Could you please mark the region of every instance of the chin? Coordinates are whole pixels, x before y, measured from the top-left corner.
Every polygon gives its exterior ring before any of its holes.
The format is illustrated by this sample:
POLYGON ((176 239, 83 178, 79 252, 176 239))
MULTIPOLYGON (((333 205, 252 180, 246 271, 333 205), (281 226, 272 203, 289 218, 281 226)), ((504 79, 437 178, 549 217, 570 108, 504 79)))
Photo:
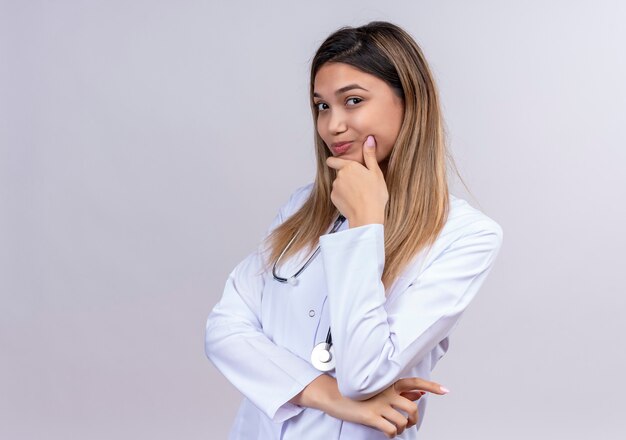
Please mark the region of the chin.
POLYGON ((353 155, 345 154, 341 156, 337 156, 339 157, 346 160, 349 160, 361 163, 362 164, 364 164, 363 159, 362 157, 356 157, 353 155))

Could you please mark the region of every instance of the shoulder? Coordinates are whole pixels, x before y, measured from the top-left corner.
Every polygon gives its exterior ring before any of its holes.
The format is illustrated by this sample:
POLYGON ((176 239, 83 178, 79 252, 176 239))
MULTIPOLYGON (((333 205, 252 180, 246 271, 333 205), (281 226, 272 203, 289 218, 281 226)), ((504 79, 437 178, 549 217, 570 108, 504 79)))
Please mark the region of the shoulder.
POLYGON ((292 193, 290 197, 296 203, 300 202, 303 203, 308 197, 313 190, 314 182, 311 182, 304 185, 297 187, 292 193))
POLYGON ((450 194, 449 201, 449 212, 447 220, 429 252, 427 264, 444 255, 465 255, 470 252, 477 253, 483 253, 495 258, 503 242, 503 229, 498 222, 463 199, 450 194))
POLYGON ((450 210, 447 228, 460 228, 469 231, 480 229, 486 229, 502 235, 503 230, 498 222, 483 212, 473 206, 467 201, 452 194, 450 194, 449 202, 450 206, 450 210))
POLYGON ((287 218, 299 210, 308 198, 313 190, 314 182, 311 182, 304 185, 297 187, 293 190, 288 199, 281 209, 283 219, 287 218))
POLYGON ((465 200, 449 193, 449 203, 450 207, 449 214, 447 221, 442 232, 442 236, 447 235, 449 240, 456 240, 467 236, 486 233, 493 235, 495 240, 501 242, 503 237, 503 230, 501 226, 498 222, 470 204, 465 200))
POLYGON ((277 228, 299 209, 304 203, 308 197, 313 187, 314 183, 309 183, 295 188, 290 194, 286 202, 283 203, 279 208, 272 221, 262 237, 265 239, 277 228))
POLYGON ((415 279, 435 262, 454 261, 461 261, 466 268, 474 264, 491 264, 499 252, 503 238, 503 230, 498 222, 464 200, 449 193, 449 213, 445 224, 433 244, 419 252, 415 259, 410 263, 404 271, 403 278, 415 279))

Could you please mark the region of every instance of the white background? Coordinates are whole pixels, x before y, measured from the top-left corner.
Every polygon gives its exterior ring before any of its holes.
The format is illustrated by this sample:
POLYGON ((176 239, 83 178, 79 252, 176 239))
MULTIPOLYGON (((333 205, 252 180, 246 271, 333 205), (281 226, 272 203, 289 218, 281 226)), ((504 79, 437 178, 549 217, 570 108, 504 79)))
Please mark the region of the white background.
POLYGON ((15 439, 225 439, 242 395, 205 358, 203 342, 205 318, 219 299, 229 271, 252 250, 289 193, 314 179, 313 126, 307 98, 310 60, 325 37, 342 25, 358 26, 373 20, 389 20, 409 31, 423 49, 439 86, 453 154, 473 197, 454 177, 451 191, 482 210, 504 228, 504 243, 494 269, 452 336, 450 350, 432 377, 452 390, 447 396, 432 396, 420 432, 422 439, 625 439, 623 395, 626 387, 624 256, 626 123, 626 8, 621 1, 481 1, 317 2, 99 1, 1 1, 0 8, 0 438, 15 439))

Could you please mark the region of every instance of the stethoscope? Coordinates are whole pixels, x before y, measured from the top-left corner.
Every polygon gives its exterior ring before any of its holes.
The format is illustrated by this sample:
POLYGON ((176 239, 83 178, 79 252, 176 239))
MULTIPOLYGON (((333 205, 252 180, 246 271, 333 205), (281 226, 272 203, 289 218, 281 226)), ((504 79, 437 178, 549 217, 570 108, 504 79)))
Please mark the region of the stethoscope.
MULTIPOLYGON (((314 367, 321 371, 332 371, 335 367, 334 348, 332 344, 332 336, 330 327, 329 327, 326 340, 318 344, 312 349, 311 356, 311 361, 314 367)), ((272 272, 274 279, 283 283, 288 283, 294 286, 298 284, 298 277, 321 250, 319 245, 311 256, 299 270, 292 276, 288 278, 284 278, 277 275, 276 270, 277 265, 289 247, 290 247, 297 235, 294 235, 273 265, 272 272)), ((340 214, 329 233, 334 233, 342 225, 346 218, 340 214)))

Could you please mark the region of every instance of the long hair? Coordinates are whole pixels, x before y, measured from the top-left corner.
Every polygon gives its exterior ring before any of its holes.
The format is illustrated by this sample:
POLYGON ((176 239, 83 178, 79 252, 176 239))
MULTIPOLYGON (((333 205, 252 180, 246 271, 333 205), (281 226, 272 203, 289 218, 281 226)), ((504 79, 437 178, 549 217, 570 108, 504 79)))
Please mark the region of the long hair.
MULTIPOLYGON (((386 292, 403 270, 420 251, 434 243, 447 220, 449 208, 448 184, 446 170, 446 158, 450 158, 447 148, 438 92, 431 72, 419 46, 406 31, 389 22, 375 21, 359 27, 343 27, 334 32, 321 44, 312 61, 310 76, 310 102, 315 127, 319 111, 313 102, 314 80, 319 69, 327 62, 345 63, 385 81, 404 102, 404 117, 395 143, 389 155, 385 179, 389 194, 384 223, 385 262, 382 280, 386 292)), ((265 269, 270 267, 290 241, 296 237, 282 259, 287 259, 306 248, 310 252, 317 246, 320 236, 326 233, 339 212, 329 198, 337 171, 326 165, 326 159, 332 155, 319 134, 314 129, 317 173, 310 195, 300 208, 266 237, 270 250, 265 269)))

